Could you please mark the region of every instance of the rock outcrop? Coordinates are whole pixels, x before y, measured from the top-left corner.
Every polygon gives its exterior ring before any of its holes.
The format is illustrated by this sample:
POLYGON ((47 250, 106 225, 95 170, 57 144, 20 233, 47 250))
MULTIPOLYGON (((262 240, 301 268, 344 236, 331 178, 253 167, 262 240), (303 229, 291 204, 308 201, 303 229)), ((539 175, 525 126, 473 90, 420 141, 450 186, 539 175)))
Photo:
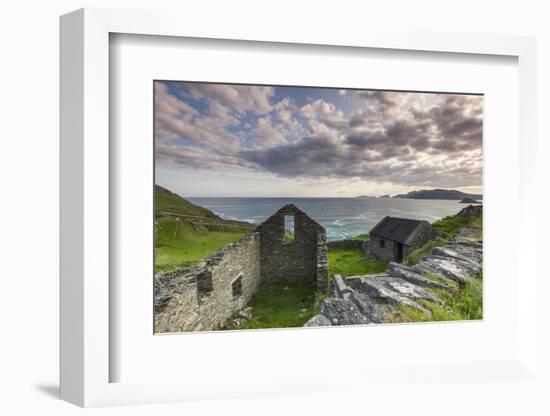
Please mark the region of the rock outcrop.
POLYGON ((320 308, 320 314, 328 319, 332 325, 345 325, 368 324, 369 322, 367 318, 362 314, 354 303, 349 300, 338 298, 327 298, 322 301, 320 308))
POLYGON ((478 201, 472 198, 467 197, 465 198, 458 202, 462 203, 469 204, 474 204, 479 203, 478 201))
POLYGON ((424 256, 418 263, 410 267, 398 263, 390 262, 388 273, 343 277, 335 274, 333 281, 334 296, 323 300, 320 306, 320 312, 304 325, 310 327, 386 323, 390 321, 392 314, 396 313, 402 304, 430 316, 432 311, 425 305, 442 303, 431 289, 435 289, 456 292, 471 279, 476 278, 482 271, 482 241, 471 237, 471 230, 463 229, 457 236, 442 247, 434 247, 429 255, 424 256))

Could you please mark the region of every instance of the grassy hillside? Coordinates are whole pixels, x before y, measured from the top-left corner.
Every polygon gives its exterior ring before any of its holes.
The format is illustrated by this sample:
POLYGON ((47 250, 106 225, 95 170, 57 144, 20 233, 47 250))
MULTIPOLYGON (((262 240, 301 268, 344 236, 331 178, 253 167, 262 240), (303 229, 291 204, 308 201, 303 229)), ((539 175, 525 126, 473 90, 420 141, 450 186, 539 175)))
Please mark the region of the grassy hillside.
POLYGON ((160 215, 164 213, 169 214, 174 214, 180 216, 187 216, 200 217, 213 220, 213 221, 221 219, 208 209, 196 205, 174 193, 158 185, 155 185, 155 203, 156 215, 160 215))
POLYGON ((237 221, 223 220, 208 209, 198 206, 158 185, 155 188, 155 256, 156 272, 163 272, 183 267, 191 267, 205 257, 228 244, 237 240, 256 227, 251 224, 237 221))
POLYGON ((467 227, 470 231, 468 236, 475 238, 482 239, 482 222, 483 224, 482 214, 472 217, 462 216, 458 214, 440 219, 432 224, 438 235, 438 237, 429 241, 422 247, 414 251, 405 259, 404 263, 407 265, 411 265, 415 264, 424 256, 430 253, 433 248, 437 246, 443 246, 452 238, 457 235, 461 228, 467 227))

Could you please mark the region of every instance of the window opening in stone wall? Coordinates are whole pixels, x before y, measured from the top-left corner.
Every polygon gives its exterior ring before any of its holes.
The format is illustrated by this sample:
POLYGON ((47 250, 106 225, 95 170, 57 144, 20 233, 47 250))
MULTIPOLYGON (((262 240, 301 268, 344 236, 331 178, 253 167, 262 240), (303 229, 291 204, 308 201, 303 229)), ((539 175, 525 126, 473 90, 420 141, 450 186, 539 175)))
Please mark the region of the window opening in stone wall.
POLYGON ((197 276, 197 287, 198 293, 200 297, 209 295, 212 293, 213 289, 212 275, 211 272, 206 271, 201 273, 197 276))
POLYGON ((384 248, 385 246, 385 240, 383 240, 381 239, 379 243, 380 243, 380 248, 384 248))
POLYGON ((242 296, 242 276, 240 276, 232 282, 232 292, 233 298, 238 298, 236 297, 242 296))
POLYGON ((290 243, 295 240, 295 226, 294 215, 285 215, 284 218, 284 232, 283 241, 285 244, 290 243))

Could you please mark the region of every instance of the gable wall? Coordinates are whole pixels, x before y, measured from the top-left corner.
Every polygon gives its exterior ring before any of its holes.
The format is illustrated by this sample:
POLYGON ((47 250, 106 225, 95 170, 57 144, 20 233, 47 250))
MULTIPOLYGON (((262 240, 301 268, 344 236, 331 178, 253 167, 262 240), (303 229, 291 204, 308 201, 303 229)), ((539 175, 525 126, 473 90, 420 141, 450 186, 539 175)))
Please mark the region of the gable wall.
POLYGON ((260 258, 262 281, 270 282, 277 281, 304 281, 311 282, 314 288, 320 290, 326 289, 327 274, 326 237, 323 227, 318 224, 301 211, 295 207, 287 206, 280 210, 257 228, 260 233, 260 258), (284 223, 284 215, 294 215, 295 239, 289 243, 284 241, 285 228, 284 223))

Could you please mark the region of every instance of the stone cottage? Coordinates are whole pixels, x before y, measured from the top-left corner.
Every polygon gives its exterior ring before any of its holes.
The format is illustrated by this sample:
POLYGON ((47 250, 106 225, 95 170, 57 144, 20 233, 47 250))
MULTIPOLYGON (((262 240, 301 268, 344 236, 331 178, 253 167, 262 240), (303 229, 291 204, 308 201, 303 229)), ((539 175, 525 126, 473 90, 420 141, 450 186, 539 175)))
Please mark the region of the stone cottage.
POLYGON ((311 283, 312 291, 326 291, 328 286, 327 246, 325 229, 294 205, 290 204, 283 207, 253 231, 234 243, 228 245, 209 256, 193 269, 183 269, 155 276, 155 332, 173 332, 217 329, 237 312, 245 307, 260 283, 279 281, 303 281, 311 283))
POLYGON ((384 261, 402 262, 412 251, 421 247, 427 242, 437 236, 435 231, 429 222, 417 220, 385 216, 378 224, 373 227, 369 233, 368 252, 369 256, 384 261))

